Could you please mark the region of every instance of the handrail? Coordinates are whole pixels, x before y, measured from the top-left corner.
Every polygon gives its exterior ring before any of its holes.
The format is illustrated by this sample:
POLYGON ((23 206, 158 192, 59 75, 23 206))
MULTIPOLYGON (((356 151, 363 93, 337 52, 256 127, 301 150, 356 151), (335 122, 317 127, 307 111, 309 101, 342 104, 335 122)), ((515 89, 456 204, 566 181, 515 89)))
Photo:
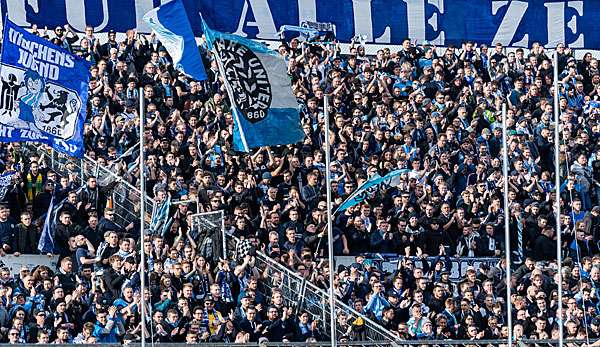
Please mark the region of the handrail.
MULTIPOLYGON (((298 274, 267 256, 261 251, 257 250, 256 253, 262 260, 270 266, 280 271, 284 272, 290 277, 301 283, 305 281, 305 286, 310 288, 314 292, 318 294, 323 298, 328 298, 329 295, 325 291, 318 287, 313 283, 299 276, 298 274)), ((344 303, 337 298, 334 298, 335 300, 336 307, 355 316, 360 316, 367 325, 385 338, 385 340, 394 341, 398 337, 394 335, 380 325, 364 315, 359 313, 355 310, 344 303)), ((237 242, 241 241, 238 238, 232 235, 227 235, 237 242)), ((329 323, 326 319, 324 323, 329 323)), ((323 311, 326 311, 326 306, 323 311)))
POLYGON ((130 194, 134 193, 137 197, 146 199, 146 203, 149 207, 144 219, 144 224, 149 226, 149 220, 151 216, 150 212, 154 210, 155 204, 154 200, 145 194, 141 194, 140 190, 124 179, 116 174, 110 169, 100 164, 90 157, 86 155, 81 159, 76 159, 69 156, 58 153, 55 160, 54 150, 50 153, 42 146, 28 146, 28 148, 34 151, 42 157, 43 157, 49 167, 60 175, 67 165, 71 165, 79 170, 78 175, 83 186, 88 176, 93 175, 98 178, 108 176, 113 180, 118 182, 116 187, 112 190, 113 196, 113 203, 118 210, 115 216, 115 223, 122 227, 136 220, 139 220, 139 214, 135 214, 134 209, 139 203, 132 200, 130 194), (90 166, 94 169, 90 171, 90 166))

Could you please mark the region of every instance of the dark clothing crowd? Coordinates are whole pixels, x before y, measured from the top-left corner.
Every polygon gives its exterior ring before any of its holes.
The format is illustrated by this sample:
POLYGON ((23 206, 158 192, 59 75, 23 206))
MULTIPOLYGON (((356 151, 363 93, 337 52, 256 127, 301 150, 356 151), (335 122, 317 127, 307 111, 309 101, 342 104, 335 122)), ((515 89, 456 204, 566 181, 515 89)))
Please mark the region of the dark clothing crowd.
MULTIPOLYGON (((59 257, 57 266, 22 267, 17 274, 0 268, 0 343, 85 343, 153 341, 160 343, 326 341, 328 332, 323 323, 285 297, 271 271, 257 265, 256 254, 263 254, 325 290, 332 275, 335 296, 354 310, 335 312, 339 340, 366 340, 366 325, 375 322, 400 339, 506 339, 508 333, 506 295, 509 284, 514 338, 557 338, 559 324, 564 325, 564 338, 600 337, 600 144, 600 72, 597 59, 587 52, 579 59, 565 45, 558 45, 559 123, 555 123, 553 58, 538 42, 523 50, 465 42, 461 47, 416 45, 408 39, 398 48, 366 52, 369 48, 354 42, 346 49, 335 43, 283 38, 276 48, 286 62, 305 137, 301 143, 258 148, 246 153, 232 151, 233 118, 224 79, 204 42, 199 47, 209 79, 195 82, 174 67, 171 57, 155 36, 128 31, 121 40, 114 31, 100 37, 89 27, 81 34, 67 26, 48 31, 34 27, 31 31, 92 62, 86 120, 84 125, 86 157, 111 171, 118 179, 90 176, 83 179, 71 164, 55 170, 36 144, 0 143, 0 173, 15 172, 0 205, 0 255, 40 254, 38 244, 46 223, 52 222, 53 253, 59 257), (156 205, 171 204, 164 228, 141 233, 139 219, 116 223, 115 188, 122 180, 138 188, 140 170, 144 170, 146 192, 156 205), (217 254, 211 235, 200 233, 192 215, 223 210, 226 234, 248 243, 252 250, 223 259, 217 254), (328 268, 325 135, 331 139, 332 247, 335 256, 355 257, 353 264, 328 268), (381 185, 368 191, 362 202, 339 212, 335 209, 365 182, 398 169, 406 169, 395 186, 381 185), (456 258, 497 258, 489 265, 471 267, 451 281, 452 261, 456 258), (396 271, 384 271, 369 256, 378 252, 399 257, 396 271), (558 285, 557 248, 561 252, 563 304, 562 318, 557 315, 558 285), (510 249, 512 281, 506 284, 505 250, 510 249), (139 133, 140 97, 144 102, 145 132, 139 133), (555 130, 560 136, 559 168, 555 167, 555 130), (324 98, 328 98, 330 129, 325 129, 324 98), (507 147, 508 177, 503 176, 504 139, 507 147), (505 244, 505 214, 509 214, 509 245, 505 244), (140 268, 141 253, 145 254, 144 292, 140 268), (556 242, 557 219, 560 223, 562 244, 556 242), (50 206, 58 206, 51 221, 46 217, 50 206), (140 159, 139 140, 144 136, 144 157, 140 159), (503 140, 502 120, 508 130, 503 140), (146 316, 141 317, 143 296, 146 316)), ((139 193, 126 196, 136 202, 134 212, 139 213, 139 193)))

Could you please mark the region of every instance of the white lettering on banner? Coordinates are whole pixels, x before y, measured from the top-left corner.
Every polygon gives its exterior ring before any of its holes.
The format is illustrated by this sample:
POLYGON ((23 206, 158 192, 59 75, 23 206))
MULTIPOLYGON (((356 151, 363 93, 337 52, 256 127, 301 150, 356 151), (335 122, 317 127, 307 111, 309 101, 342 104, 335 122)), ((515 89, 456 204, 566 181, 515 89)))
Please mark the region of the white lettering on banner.
POLYGON ((59 138, 54 138, 54 144, 63 148, 65 152, 70 153, 76 153, 77 149, 77 148, 75 145, 71 144, 69 144, 65 141, 59 138))
POLYGON ((22 129, 21 130, 21 137, 24 138, 32 140, 46 139, 47 138, 43 136, 39 133, 30 130, 22 129))
MULTIPOLYGON (((431 5, 435 7, 440 13, 441 16, 444 12, 444 0, 428 0, 427 2, 431 5)), ((440 30, 438 36, 430 40, 433 44, 438 45, 445 45, 445 35, 444 31, 440 30)), ((438 31, 438 15, 434 12, 431 17, 426 22, 431 25, 435 33, 438 31)))
POLYGON ((144 15, 148 12, 154 8, 153 0, 134 0, 135 5, 136 19, 136 28, 138 32, 145 33, 150 32, 150 28, 147 23, 143 19, 144 15))
POLYGON ((58 80, 59 74, 59 70, 58 66, 36 60, 33 55, 23 49, 19 49, 20 56, 19 57, 18 63, 24 67, 32 70, 38 72, 40 76, 53 80, 58 80))
MULTIPOLYGON (((16 24, 20 26, 27 27, 31 25, 27 20, 27 10, 26 6, 27 4, 32 7, 35 13, 39 13, 38 0, 7 0, 6 3, 7 6, 6 11, 8 14, 8 18, 16 24)), ((3 2, 0 1, 0 8, 3 2)), ((2 13, 6 12, 2 8, 2 13)))
POLYGON ((3 137, 8 138, 12 137, 12 132, 14 129, 13 127, 3 126, 5 125, 0 125, 0 137, 3 137))
POLYGON ((555 3, 545 3, 544 5, 547 9, 547 18, 548 38, 547 45, 550 47, 554 47, 560 43, 564 44, 565 38, 565 25, 564 18, 565 4, 561 2, 555 3))
MULTIPOLYGON (((65 0, 66 15, 67 21, 74 29, 80 31, 84 31, 87 23, 94 22, 86 17, 85 4, 86 0, 65 0)), ((100 32, 107 26, 109 18, 108 0, 102 0, 102 23, 94 28, 96 32, 100 32)), ((118 5, 120 2, 114 2, 118 5)))
POLYGON ((316 22, 316 0, 298 0, 299 23, 306 21, 311 21, 316 22))
POLYGON ((425 29, 425 13, 424 0, 404 0, 407 6, 408 37, 412 40, 416 40, 421 41, 426 40, 425 29))
POLYGON ((247 38, 247 34, 243 31, 245 27, 255 27, 259 30, 255 38, 262 39, 272 39, 276 37, 277 32, 271 11, 269 6, 267 0, 246 0, 244 3, 241 15, 238 24, 238 28, 234 34, 247 38), (252 11, 255 21, 246 21, 249 7, 252 11))
MULTIPOLYGON (((496 33, 491 43, 492 44, 501 43, 504 45, 510 45, 513 39, 525 13, 528 7, 528 3, 523 1, 511 1, 511 2, 504 0, 494 0, 492 3, 492 14, 495 16, 499 9, 507 5, 508 3, 508 8, 496 33)), ((519 45, 528 46, 528 37, 526 34, 524 39, 513 45, 517 46, 519 45)))
MULTIPOLYGON (((373 42, 372 16, 371 1, 373 0, 352 0, 353 5, 354 31, 355 35, 365 35, 367 42, 373 42)), ((391 42, 389 26, 386 26, 383 34, 374 40, 375 42, 382 43, 389 43, 391 42)))
MULTIPOLYGON (((583 14, 584 8, 584 1, 567 1, 567 7, 575 9, 578 15, 573 15, 571 19, 567 24, 567 25, 572 31, 575 36, 578 32, 577 27, 577 16, 583 17, 584 13, 583 14)), ((585 47, 585 38, 583 33, 580 33, 574 41, 570 43, 568 43, 569 47, 577 48, 581 48, 585 47)))

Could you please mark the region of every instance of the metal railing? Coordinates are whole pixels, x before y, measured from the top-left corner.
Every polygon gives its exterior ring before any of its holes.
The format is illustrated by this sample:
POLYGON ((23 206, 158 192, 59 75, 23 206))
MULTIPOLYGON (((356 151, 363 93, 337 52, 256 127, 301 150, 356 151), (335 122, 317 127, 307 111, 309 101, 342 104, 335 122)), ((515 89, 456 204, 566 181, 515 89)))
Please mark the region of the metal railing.
MULTIPOLYGON (((408 346, 472 347, 506 347, 506 340, 407 340, 405 341, 367 342, 363 341, 338 342, 337 346, 360 346, 364 347, 381 346, 389 347, 408 346)), ((279 347, 283 346, 296 347, 330 347, 331 343, 327 341, 319 342, 284 342, 238 343, 223 343, 219 342, 201 343, 194 343, 194 345, 204 347, 229 347, 233 345, 237 347, 279 347)), ((542 347, 553 347, 558 345, 558 340, 539 340, 523 339, 514 343, 514 346, 521 347, 535 346, 542 347)), ((572 340, 564 339, 565 346, 572 347, 581 347, 586 345, 586 341, 582 340, 572 340)), ((151 346, 158 347, 182 347, 187 345, 183 343, 155 343, 151 346)), ((116 344, 101 344, 105 347, 121 347, 121 344, 116 344)), ((141 347, 140 342, 126 344, 127 346, 134 347, 141 347)), ((56 344, 52 346, 63 347, 72 346, 72 344, 56 344)), ((83 344, 77 346, 90 347, 94 347, 99 345, 83 344)), ((40 346, 31 344, 20 344, 24 346, 40 346)))
MULTIPOLYGON (((262 273, 262 279, 259 283, 259 291, 266 297, 270 297, 273 289, 278 288, 289 305, 295 308, 296 313, 304 310, 308 312, 312 319, 316 319, 323 323, 320 329, 324 335, 329 336, 330 326, 329 317, 330 313, 329 304, 330 296, 327 292, 301 276, 272 259, 260 251, 256 251, 255 260, 255 267, 262 273)), ((360 316, 364 323, 361 327, 361 331, 351 336, 356 340, 377 342, 378 341, 393 341, 397 339, 395 335, 367 317, 360 314, 336 298, 335 304, 336 314, 343 311, 349 316, 348 322, 360 316)), ((235 256, 236 245, 240 240, 231 235, 226 234, 227 240, 227 249, 231 256, 235 256)), ((349 333, 338 326, 337 331, 338 337, 349 333)), ((374 347, 379 344, 368 344, 374 347)))
MULTIPOLYGON (((399 256, 396 254, 377 254, 365 254, 365 258, 371 260, 375 266, 381 270, 392 273, 397 270, 402 261, 406 259, 413 261, 417 266, 421 266, 424 261, 428 262, 433 270, 435 260, 444 263, 449 262, 451 266, 449 270, 450 274, 449 279, 455 282, 462 280, 468 268, 472 267, 477 271, 483 264, 489 268, 493 268, 499 263, 501 258, 495 257, 440 257, 430 256, 424 259, 414 256, 399 256)), ((336 265, 343 265, 348 266, 354 263, 354 256, 336 256, 335 261, 336 265)))
MULTIPOLYGON (((108 195, 115 213, 114 222, 120 226, 124 227, 131 223, 138 221, 140 217, 139 207, 140 195, 139 188, 134 186, 118 175, 110 169, 100 164, 91 158, 87 156, 81 159, 75 158, 59 152, 51 150, 47 150, 45 146, 39 146, 39 144, 33 147, 29 145, 29 149, 34 151, 40 155, 40 158, 44 160, 46 166, 50 168, 60 176, 75 176, 78 180, 78 184, 83 185, 91 175, 96 177, 99 186, 114 185, 108 195)), ((149 226, 151 218, 155 205, 154 200, 145 195, 146 203, 146 211, 144 221, 145 226, 149 226)))

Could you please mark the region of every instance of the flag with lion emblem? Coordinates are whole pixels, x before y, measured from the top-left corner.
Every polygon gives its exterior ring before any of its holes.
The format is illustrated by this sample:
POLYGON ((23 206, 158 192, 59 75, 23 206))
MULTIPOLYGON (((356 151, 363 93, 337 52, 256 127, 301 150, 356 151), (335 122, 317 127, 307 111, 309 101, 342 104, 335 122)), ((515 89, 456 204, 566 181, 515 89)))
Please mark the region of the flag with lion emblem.
POLYGON ((220 71, 223 76, 232 105, 232 113, 234 120, 233 144, 236 151, 248 152, 252 148, 264 146, 292 144, 301 141, 304 137, 300 122, 297 100, 293 95, 285 61, 277 52, 271 50, 259 43, 235 35, 223 33, 210 29, 203 19, 203 29, 208 45, 218 62, 220 71))
POLYGON ((0 60, 0 142, 22 142, 26 141, 39 142, 51 145, 54 149, 76 157, 84 157, 83 134, 91 63, 80 58, 44 39, 30 33, 7 20, 3 31, 2 54, 0 60))

